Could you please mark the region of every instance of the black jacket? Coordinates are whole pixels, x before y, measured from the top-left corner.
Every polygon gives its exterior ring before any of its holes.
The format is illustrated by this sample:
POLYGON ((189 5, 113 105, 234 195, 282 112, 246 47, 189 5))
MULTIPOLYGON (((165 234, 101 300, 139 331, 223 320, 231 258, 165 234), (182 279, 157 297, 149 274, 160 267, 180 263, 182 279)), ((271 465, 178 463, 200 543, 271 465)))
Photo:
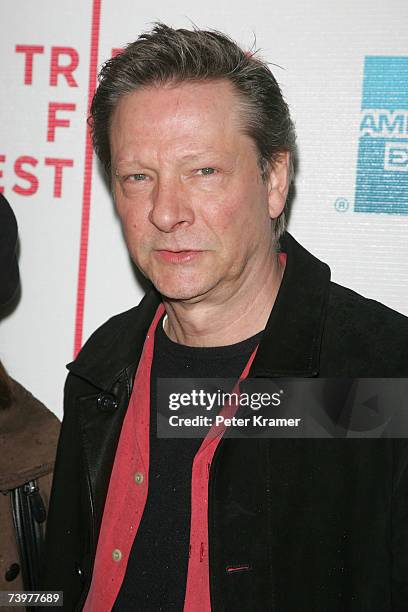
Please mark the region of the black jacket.
MULTIPOLYGON (((209 501, 210 588, 213 612, 253 612, 271 610, 278 612, 405 612, 408 608, 408 440, 274 439, 223 439, 219 445, 211 467, 209 501), (226 573, 227 565, 250 565, 248 570, 226 573)), ((64 591, 65 610, 80 609, 89 588, 97 540, 116 447, 147 329, 160 299, 155 291, 149 292, 139 306, 112 318, 93 334, 69 369, 65 392, 65 413, 57 458, 48 527, 48 549, 45 588, 64 591)), ((289 234, 281 242, 288 259, 282 284, 250 373, 250 377, 406 377, 408 372, 408 319, 373 301, 330 282, 330 269, 300 246, 289 234)))

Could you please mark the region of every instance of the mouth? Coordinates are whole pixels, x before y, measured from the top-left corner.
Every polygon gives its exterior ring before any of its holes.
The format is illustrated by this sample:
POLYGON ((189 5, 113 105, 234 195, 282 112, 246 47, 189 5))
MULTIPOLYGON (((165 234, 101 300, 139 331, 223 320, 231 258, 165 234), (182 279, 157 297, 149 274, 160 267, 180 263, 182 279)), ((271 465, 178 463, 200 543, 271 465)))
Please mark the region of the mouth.
POLYGON ((205 251, 189 249, 183 250, 173 250, 157 249, 155 252, 159 258, 169 263, 175 263, 173 264, 182 263, 186 263, 194 260, 201 255, 205 251))

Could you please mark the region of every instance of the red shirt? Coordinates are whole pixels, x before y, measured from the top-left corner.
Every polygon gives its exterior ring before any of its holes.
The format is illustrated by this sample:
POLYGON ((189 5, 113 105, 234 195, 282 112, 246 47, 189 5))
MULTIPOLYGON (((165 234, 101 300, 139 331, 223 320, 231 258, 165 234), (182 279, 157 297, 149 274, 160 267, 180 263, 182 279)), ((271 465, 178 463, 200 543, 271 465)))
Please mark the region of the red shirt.
MULTIPOLYGON (((110 480, 97 547, 91 586, 83 609, 87 612, 110 612, 115 602, 123 581, 131 549, 141 521, 148 494, 149 460, 150 378, 153 357, 155 328, 165 309, 160 304, 147 334, 138 368, 128 409, 123 423, 110 480)), ((225 426, 213 426, 203 441, 195 456, 192 468, 190 548, 184 608, 184 612, 210 612, 209 566, 208 547, 208 484, 212 458, 225 430, 225 426)), ((223 408, 222 415, 233 416, 237 409, 237 405, 228 405, 223 408)), ((256 353, 255 348, 241 376, 241 380, 246 377, 256 353)))

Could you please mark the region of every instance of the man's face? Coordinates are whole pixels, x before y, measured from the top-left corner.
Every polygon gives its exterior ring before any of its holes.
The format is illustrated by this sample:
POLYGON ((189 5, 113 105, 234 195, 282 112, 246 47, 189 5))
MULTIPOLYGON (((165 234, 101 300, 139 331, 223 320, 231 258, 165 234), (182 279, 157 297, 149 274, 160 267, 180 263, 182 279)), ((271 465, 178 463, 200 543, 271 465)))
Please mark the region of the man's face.
POLYGON ((113 115, 110 134, 114 199, 122 222, 129 251, 138 268, 149 278, 160 293, 168 299, 199 301, 203 299, 226 300, 264 263, 272 244, 271 218, 281 212, 286 195, 286 158, 283 170, 273 171, 268 182, 262 181, 255 145, 250 137, 243 134, 239 104, 230 84, 225 80, 143 88, 122 98, 113 115))

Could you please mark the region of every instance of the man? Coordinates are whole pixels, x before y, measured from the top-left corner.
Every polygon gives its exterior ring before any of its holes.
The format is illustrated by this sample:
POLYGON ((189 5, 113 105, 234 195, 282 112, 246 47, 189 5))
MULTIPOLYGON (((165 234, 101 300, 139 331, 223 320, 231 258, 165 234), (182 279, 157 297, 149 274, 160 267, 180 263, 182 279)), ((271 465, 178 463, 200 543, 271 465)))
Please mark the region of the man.
POLYGON ((48 535, 47 587, 64 591, 65 609, 114 610, 259 611, 371 611, 405 610, 408 603, 408 448, 404 440, 231 439, 223 436, 201 439, 164 439, 156 437, 158 378, 388 377, 407 376, 408 319, 331 282, 329 268, 302 248, 284 229, 284 208, 293 171, 295 137, 287 106, 269 67, 218 32, 176 30, 159 24, 104 65, 91 110, 94 147, 106 170, 131 257, 153 286, 138 307, 112 318, 94 334, 71 365, 66 385, 64 424, 59 447, 48 535))

